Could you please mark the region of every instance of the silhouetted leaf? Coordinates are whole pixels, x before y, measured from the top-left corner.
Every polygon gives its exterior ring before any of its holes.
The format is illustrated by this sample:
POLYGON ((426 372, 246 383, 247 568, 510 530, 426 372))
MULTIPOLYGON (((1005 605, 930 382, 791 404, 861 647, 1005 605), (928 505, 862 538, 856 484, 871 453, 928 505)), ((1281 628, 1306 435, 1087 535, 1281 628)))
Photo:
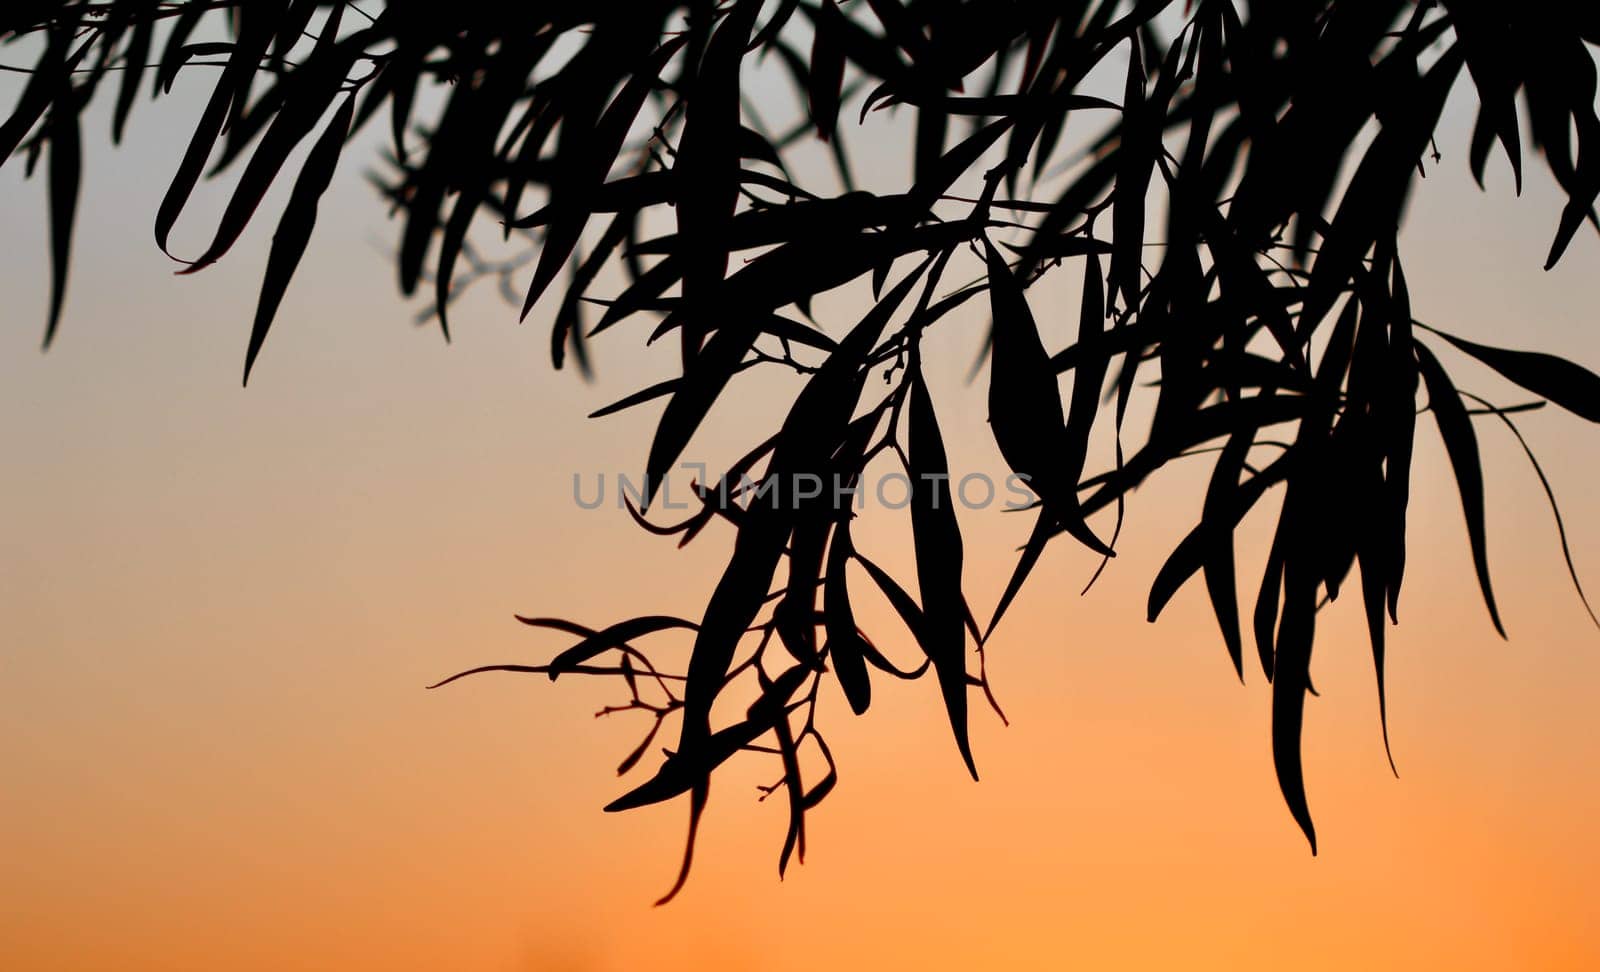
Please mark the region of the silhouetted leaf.
POLYGON ((1461 339, 1433 328, 1427 328, 1457 348, 1484 363, 1512 382, 1592 422, 1600 422, 1600 376, 1568 360, 1544 353, 1500 349, 1461 339))
POLYGON ((1564 561, 1576 593, 1592 623, 1600 628, 1600 623, 1584 591, 1574 562, 1563 519, 1551 484, 1537 458, 1518 427, 1510 418, 1507 409, 1497 408, 1474 396, 1468 396, 1478 401, 1499 418, 1512 433, 1523 450, 1539 481, 1548 501, 1556 526, 1564 561))
POLYGON ((826 640, 823 649, 832 666, 852 711, 859 715, 866 711, 871 702, 871 686, 865 662, 864 641, 857 628, 848 593, 847 568, 852 552, 848 530, 842 526, 835 530, 828 555, 824 597, 826 640))
MULTIPOLYGON (((155 0, 148 0, 133 20, 132 33, 124 55, 124 66, 114 111, 112 132, 114 144, 120 144, 134 103, 139 92, 140 83, 149 60, 154 30, 154 21, 145 11, 155 8, 155 0)), ((0 161, 8 153, 0 151, 0 161)))
POLYGON ((1146 77, 1139 42, 1130 43, 1130 58, 1124 93, 1122 139, 1118 154, 1119 166, 1112 210, 1113 231, 1110 276, 1113 292, 1120 293, 1125 307, 1137 307, 1141 279, 1141 263, 1144 234, 1145 197, 1155 160, 1151 150, 1151 122, 1144 117, 1146 77))
POLYGON ((81 169, 81 139, 79 118, 73 96, 69 94, 57 102, 47 123, 49 150, 51 268, 51 291, 49 315, 44 340, 45 347, 51 343, 60 319, 65 296, 73 232, 80 189, 81 169))
POLYGON ((282 218, 274 235, 245 360, 243 383, 247 384, 251 370, 273 321, 283 296, 308 243, 316 220, 319 201, 331 182, 354 110, 354 98, 347 96, 310 152, 294 185, 282 218))
POLYGON ((908 211, 919 215, 924 212, 942 195, 947 192, 956 179, 969 170, 1012 124, 1011 119, 1001 119, 981 129, 937 159, 926 159, 917 171, 917 180, 908 197, 908 211))
MULTIPOLYGON (((559 654, 549 663, 549 677, 553 681, 562 673, 591 660, 606 651, 621 647, 631 640, 659 631, 675 629, 697 630, 698 626, 692 622, 671 616, 646 616, 619 622, 591 635, 559 654)), ((550 626, 545 619, 518 619, 533 626, 550 626)))
POLYGON ((1465 516, 1474 565, 1485 603, 1497 632, 1506 637, 1495 602, 1489 575, 1484 517, 1484 495, 1483 476, 1476 438, 1470 419, 1453 384, 1435 357, 1422 344, 1415 344, 1415 350, 1421 376, 1428 390, 1429 408, 1433 413, 1454 470, 1465 516))
POLYGON ((660 72, 688 39, 680 35, 662 44, 620 90, 582 142, 574 135, 564 135, 558 179, 570 185, 558 185, 552 194, 555 199, 572 202, 571 207, 561 206, 559 218, 551 221, 534 275, 522 308, 522 317, 526 316, 555 277, 578 240, 587 216, 587 199, 604 180, 660 72))
POLYGON ((1272 687, 1272 731, 1274 764, 1281 791, 1292 815, 1307 838, 1314 856, 1318 848, 1305 789, 1301 745, 1305 698, 1310 688, 1309 667, 1315 628, 1315 577, 1302 558, 1290 558, 1285 574, 1283 612, 1277 635, 1272 687))
POLYGON ((72 36, 67 30, 56 29, 50 32, 36 69, 32 71, 12 112, 0 126, 0 163, 10 157, 53 102, 61 97, 64 91, 70 91, 70 76, 89 49, 84 44, 69 56, 67 50, 72 36))
POLYGON ((748 710, 745 720, 718 731, 710 736, 703 749, 697 749, 692 755, 683 750, 667 758, 655 776, 605 807, 606 812, 616 812, 661 802, 688 792, 717 766, 773 728, 784 715, 783 706, 809 674, 805 667, 796 665, 778 677, 748 710))
POLYGON ((1148 601, 1148 620, 1153 622, 1183 583, 1204 567, 1207 571, 1208 590, 1231 657, 1242 678, 1242 641, 1232 580, 1232 531, 1270 486, 1282 482, 1290 471, 1291 455, 1286 454, 1242 484, 1237 479, 1251 444, 1250 430, 1243 430, 1230 439, 1216 465, 1200 523, 1180 543, 1157 574, 1148 601))
POLYGON ((967 732, 965 641, 961 582, 963 551, 944 447, 926 385, 913 356, 908 405, 908 474, 912 481, 910 504, 915 553, 924 622, 918 638, 939 679, 948 716, 963 760, 975 781, 978 777, 967 732))
POLYGON ((728 260, 727 232, 737 204, 740 174, 740 64, 762 0, 738 0, 717 28, 701 61, 688 102, 682 136, 672 168, 678 194, 676 217, 681 246, 678 252, 683 268, 683 293, 689 318, 684 334, 686 359, 698 351, 700 338, 710 327, 702 318, 712 312, 711 293, 720 291, 728 260))
POLYGON ((204 269, 220 258, 238 239, 292 151, 313 129, 335 97, 343 81, 344 65, 337 65, 305 81, 292 101, 287 101, 276 114, 246 168, 220 220, 216 235, 204 253, 179 273, 192 273, 204 269))
MULTIPOLYGON (((835 40, 832 32, 827 30, 814 30, 808 77, 807 99, 810 116, 820 138, 825 141, 831 139, 837 123, 845 62, 843 50, 835 40)), ((838 16, 835 0, 822 0, 824 8, 832 15, 838 16)))
MULTIPOLYGON (((197 125, 175 175, 159 207, 155 225, 155 238, 159 247, 166 253, 169 233, 186 204, 201 174, 214 143, 221 131, 234 98, 239 97, 271 39, 271 24, 251 17, 245 22, 245 31, 232 46, 230 54, 197 125)), ((338 144, 332 147, 335 152, 344 139, 341 131, 338 144)), ((257 329, 263 332, 258 316, 257 329)))
MULTIPOLYGON (((676 460, 760 333, 749 320, 740 318, 760 308, 779 306, 795 298, 796 270, 811 263, 827 246, 827 240, 806 240, 803 246, 792 244, 762 255, 732 276, 727 283, 724 298, 731 309, 743 312, 735 316, 732 325, 718 330, 685 369, 683 381, 663 412, 646 465, 645 500, 647 505, 666 472, 676 460)), ((833 250, 836 260, 829 277, 810 281, 823 290, 859 275, 882 256, 890 258, 915 248, 919 240, 914 236, 902 237, 900 241, 885 241, 886 234, 868 239, 843 240, 833 250)), ((876 313, 869 315, 880 328, 909 289, 910 279, 878 304, 882 319, 876 313)))
POLYGON ((622 776, 635 767, 656 737, 661 725, 661 721, 657 720, 637 746, 627 754, 617 767, 617 775, 622 776))
MULTIPOLYGON (((993 360, 989 390, 990 419, 997 445, 1013 471, 1027 478, 1029 485, 1045 502, 1048 514, 1076 539, 1100 553, 1109 555, 1111 550, 1088 529, 1078 505, 1076 493, 1107 359, 1089 354, 1077 365, 1070 422, 1063 412, 1055 376, 1023 292, 999 252, 986 242, 993 321, 993 360)), ((1079 346, 1090 346, 1100 333, 1098 260, 1090 253, 1086 265, 1084 313, 1080 323, 1079 346)))
POLYGON ((1302 310, 1301 330, 1314 325, 1334 303, 1338 290, 1355 272, 1357 263, 1378 239, 1398 224, 1411 182, 1413 169, 1429 142, 1444 102, 1464 62, 1460 45, 1454 45, 1438 58, 1393 112, 1354 173, 1312 269, 1307 301, 1302 310))

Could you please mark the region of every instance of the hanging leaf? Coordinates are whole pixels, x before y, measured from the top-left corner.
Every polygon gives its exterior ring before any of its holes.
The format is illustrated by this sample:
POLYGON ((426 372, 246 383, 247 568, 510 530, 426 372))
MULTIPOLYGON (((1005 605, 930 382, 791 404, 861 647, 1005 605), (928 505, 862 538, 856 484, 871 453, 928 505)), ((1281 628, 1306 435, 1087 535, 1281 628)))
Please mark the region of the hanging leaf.
MULTIPOLYGON (((558 655, 549 665, 549 677, 553 682, 561 674, 587 662, 606 651, 620 648, 630 641, 648 634, 675 629, 697 630, 698 626, 692 622, 671 616, 646 616, 617 623, 586 637, 580 642, 558 655)), ((519 619, 529 624, 540 626, 542 619, 519 619)))
POLYGON ((264 19, 250 18, 245 25, 246 29, 232 46, 227 62, 220 75, 158 210, 155 226, 155 238, 159 247, 170 255, 167 238, 197 184, 216 139, 220 135, 234 99, 242 96, 254 69, 271 39, 270 24, 264 19))
POLYGON ((1600 376, 1566 359, 1542 353, 1501 349, 1479 344, 1456 337, 1428 326, 1429 331, 1443 338, 1452 345, 1490 367, 1512 382, 1591 422, 1600 422, 1600 376))
POLYGON ((978 777, 967 732, 967 715, 964 620, 961 607, 964 602, 961 585, 963 550, 946 456, 933 407, 914 352, 909 379, 908 434, 909 475, 912 481, 910 505, 923 623, 918 639, 939 680, 947 713, 962 758, 975 781, 978 777))
POLYGON ((1490 580, 1486 546, 1483 475, 1476 436, 1465 408, 1453 384, 1433 354, 1423 345, 1415 344, 1416 356, 1421 376, 1428 390, 1429 410, 1433 413, 1455 474, 1465 516, 1474 566, 1485 603, 1496 630, 1502 637, 1506 636, 1495 601, 1490 580))
POLYGON ((831 663, 840 685, 853 712, 858 715, 865 713, 871 702, 871 685, 865 662, 867 648, 856 624, 849 597, 847 579, 847 567, 853 552, 847 529, 842 523, 834 532, 828 556, 824 596, 826 641, 822 650, 831 663))
MULTIPOLYGON (((808 109, 819 138, 826 142, 832 137, 837 124, 845 63, 845 56, 832 30, 814 30, 808 76, 808 109)), ((823 9, 831 16, 839 16, 835 0, 823 0, 823 9)))
POLYGON ((46 348, 51 344, 59 322, 65 298, 73 233, 80 189, 82 160, 80 122, 73 96, 69 94, 55 105, 47 122, 47 134, 49 145, 51 276, 50 306, 44 341, 46 348))
POLYGON ((331 182, 353 115, 354 99, 347 96, 311 150, 295 183, 272 243, 245 360, 243 383, 247 384, 252 369, 290 281, 308 244, 317 216, 319 201, 331 182))
POLYGON ((194 273, 216 262, 237 241, 290 154, 301 141, 310 134, 334 99, 343 81, 343 70, 331 69, 326 74, 307 80, 322 83, 315 88, 309 83, 297 92, 297 97, 277 112, 246 168, 221 218, 214 240, 200 256, 179 273, 194 273))

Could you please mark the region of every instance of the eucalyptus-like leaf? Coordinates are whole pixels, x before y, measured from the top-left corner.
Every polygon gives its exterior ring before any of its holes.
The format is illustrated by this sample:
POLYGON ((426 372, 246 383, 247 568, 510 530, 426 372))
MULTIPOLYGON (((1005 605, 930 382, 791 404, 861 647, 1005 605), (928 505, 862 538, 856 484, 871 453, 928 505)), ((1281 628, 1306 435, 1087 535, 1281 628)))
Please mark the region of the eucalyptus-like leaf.
MULTIPOLYGON (((1198 573, 1236 672, 1251 641, 1271 684, 1273 764, 1291 817, 1314 841, 1302 745, 1319 608, 1359 581, 1386 748, 1390 700, 1384 670, 1407 564, 1453 554, 1406 548, 1420 389, 1443 438, 1467 523, 1469 557, 1498 629, 1487 549, 1489 511, 1474 416, 1510 421, 1544 402, 1497 407, 1468 394, 1417 337, 1400 245, 1408 202, 1442 166, 1460 165, 1481 183, 1498 146, 1519 185, 1529 165, 1547 171, 1562 206, 1547 265, 1566 255, 1600 199, 1600 18, 1585 4, 1414 3, 1244 4, 1220 0, 1040 4, 809 0, 502 4, 330 3, 325 0, 17 0, 0 6, 0 29, 24 78, 0 123, 0 164, 47 175, 49 339, 62 326, 81 197, 83 120, 103 117, 121 142, 137 95, 191 90, 154 227, 162 251, 206 181, 238 171, 192 273, 220 260, 264 207, 279 206, 247 349, 247 374, 281 305, 346 147, 369 120, 387 122, 371 181, 395 218, 397 284, 405 296, 428 284, 442 329, 459 296, 485 282, 525 315, 548 306, 552 363, 572 355, 587 378, 592 342, 676 343, 676 370, 610 393, 596 417, 659 402, 642 503, 626 512, 648 534, 732 546, 694 622, 656 614, 600 630, 545 617, 528 620, 577 640, 556 657, 470 670, 601 678, 626 692, 623 710, 652 719, 618 770, 644 765, 673 721, 671 750, 613 810, 688 795, 689 835, 669 899, 685 885, 714 776, 732 759, 777 763, 789 818, 779 870, 804 855, 805 816, 840 780, 825 734, 832 679, 853 712, 930 671, 968 767, 967 692, 990 689, 984 654, 1051 540, 1064 533, 1108 558, 1144 484, 1216 454, 1195 520, 1150 579, 1150 617, 1198 573), (984 631, 963 594, 963 548, 942 425, 970 401, 932 401, 927 380, 949 347, 979 348, 990 370, 984 396, 1000 457, 1034 489, 1027 538, 984 631), (854 545, 855 508, 834 498, 764 503, 750 476, 854 485, 895 460, 908 465, 915 583, 903 585, 854 545), (801 387, 787 413, 695 483, 692 509, 667 523, 644 515, 713 412, 788 381, 801 387), (886 598, 898 623, 876 643, 857 621, 852 561, 886 598), (1475 123, 1461 161, 1432 144, 1447 100, 1475 123), (1234 555, 1234 533, 1248 518, 1272 538, 1259 566, 1234 555), (873 306, 841 325, 836 315, 857 280, 873 306), (687 658, 649 636, 678 627, 695 632, 687 658), (1082 282, 1076 308, 1047 301, 1060 279, 1082 282), (1109 509, 1117 519, 1108 542, 1087 521, 1109 509), (1247 568, 1253 603, 1245 617, 1237 589, 1247 568), (1090 91, 1110 77, 1117 102, 1090 91)), ((1600 376, 1555 354, 1500 349, 1422 327, 1539 398, 1600 422, 1600 376)), ((1574 550, 1543 469, 1534 461, 1576 587, 1574 550)))

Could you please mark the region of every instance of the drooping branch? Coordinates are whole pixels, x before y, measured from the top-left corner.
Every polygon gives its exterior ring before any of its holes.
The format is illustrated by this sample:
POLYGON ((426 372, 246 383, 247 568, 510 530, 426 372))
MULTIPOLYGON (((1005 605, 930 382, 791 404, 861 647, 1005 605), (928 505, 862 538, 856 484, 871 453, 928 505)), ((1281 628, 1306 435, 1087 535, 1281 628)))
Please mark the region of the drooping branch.
POLYGON ((0 36, 35 59, 0 133, 0 161, 47 162, 53 274, 46 344, 62 319, 80 178, 82 113, 103 88, 114 92, 113 135, 119 139, 144 88, 165 95, 181 75, 211 86, 154 220, 163 251, 200 180, 238 173, 212 240, 183 273, 224 260, 280 177, 293 185, 276 227, 245 357, 247 378, 262 351, 348 141, 367 125, 388 123, 384 164, 372 178, 399 219, 397 266, 402 293, 428 286, 441 331, 464 288, 491 279, 522 313, 551 307, 551 361, 590 370, 595 338, 636 319, 679 346, 681 372, 594 413, 660 406, 636 521, 687 544, 718 519, 734 528, 733 552, 699 620, 640 617, 597 630, 546 618, 528 621, 581 639, 550 663, 474 669, 621 679, 628 697, 599 714, 648 713, 653 721, 618 773, 638 766, 670 720, 679 733, 653 775, 610 806, 617 810, 689 795, 691 834, 674 892, 683 885, 713 773, 740 753, 776 760, 791 816, 779 868, 805 848, 804 818, 838 780, 834 758, 815 723, 819 687, 833 677, 856 715, 871 707, 874 676, 935 677, 963 761, 977 774, 966 731, 971 691, 993 703, 983 651, 1049 543, 1064 536, 1112 560, 1130 492, 1178 459, 1213 457, 1200 520, 1156 573, 1146 610, 1153 621, 1182 585, 1200 575, 1231 662, 1243 678, 1248 641, 1272 687, 1272 738, 1278 778, 1291 813, 1315 847, 1299 747, 1319 608, 1359 581, 1387 742, 1384 652, 1407 566, 1406 521, 1419 394, 1443 439, 1462 499, 1471 558, 1496 628, 1476 418, 1512 419, 1458 386, 1429 344, 1466 353, 1543 400, 1600 421, 1600 377, 1558 357, 1486 347, 1414 322, 1397 238, 1407 202, 1427 168, 1445 163, 1433 138, 1447 96, 1466 85, 1478 107, 1467 163, 1479 182, 1497 145, 1521 186, 1525 138, 1566 198, 1546 264, 1560 259, 1600 196, 1600 133, 1593 54, 1600 18, 1588 5, 1487 5, 1452 0, 927 2, 800 0, 493 5, 329 0, 29 0, 0 10, 0 36), (987 411, 1001 457, 1034 493, 1034 527, 1002 598, 981 626, 966 596, 940 411, 923 378, 924 334, 965 319, 960 308, 986 312, 987 411), (674 525, 648 520, 651 499, 739 373, 777 368, 802 382, 787 418, 714 481, 694 484, 699 508, 674 525), (886 465, 908 478, 916 580, 905 585, 854 544, 849 490, 886 465), (894 192, 858 189, 861 130, 908 121, 910 171, 894 192), (883 594, 923 660, 898 667, 857 624, 851 598, 863 575, 883 594), (1279 493, 1275 531, 1250 612, 1241 611, 1234 533, 1279 493), (1061 272, 1082 283, 1070 338, 1041 325, 1028 290, 1061 272), (813 300, 857 280, 871 283, 873 305, 856 321, 817 321, 813 300), (675 628, 695 635, 687 664, 667 667, 643 642, 675 628), (763 70, 782 76, 793 105, 765 104, 747 83, 763 70), (1130 428, 1131 399, 1153 383, 1149 428, 1130 428), (1109 425, 1115 455, 1093 457, 1088 444, 1109 425), (711 719, 732 698, 745 717, 725 725, 711 719))

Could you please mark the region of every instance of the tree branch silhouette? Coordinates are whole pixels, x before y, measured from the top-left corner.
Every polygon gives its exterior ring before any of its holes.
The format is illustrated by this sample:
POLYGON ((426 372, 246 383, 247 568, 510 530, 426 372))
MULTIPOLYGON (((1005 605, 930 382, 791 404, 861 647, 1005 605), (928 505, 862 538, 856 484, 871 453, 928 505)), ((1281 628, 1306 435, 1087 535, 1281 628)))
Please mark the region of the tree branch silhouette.
MULTIPOLYGON (((624 321, 645 320, 680 349, 682 372, 594 414, 662 403, 636 520, 685 545, 719 517, 736 527, 733 551, 699 619, 637 617, 599 629, 548 619, 523 619, 580 639, 549 663, 473 669, 620 679, 628 699, 599 713, 648 712, 653 723, 618 771, 631 772, 670 722, 679 736, 650 777, 606 808, 616 811, 688 796, 690 835, 672 897, 683 885, 714 772, 744 752, 776 759, 791 818, 778 869, 805 852, 804 816, 834 788, 838 769, 815 719, 820 686, 834 679, 856 715, 870 708, 874 679, 935 677, 961 757, 978 774, 967 736, 969 694, 993 704, 982 649, 1049 543, 1062 537, 1114 557, 1128 493, 1179 457, 1215 457, 1200 520, 1156 573, 1147 608, 1153 622, 1177 590, 1200 574, 1233 666, 1243 679, 1247 637, 1272 688, 1272 750, 1284 801, 1316 851, 1299 747, 1319 608, 1359 581, 1387 746, 1384 637, 1398 618, 1419 391, 1442 438, 1461 496, 1472 561, 1496 630, 1475 417, 1493 417, 1517 434, 1554 509, 1554 492, 1508 413, 1459 388, 1434 351, 1463 352, 1542 400, 1600 422, 1600 376, 1557 356, 1481 346, 1413 320, 1398 237, 1410 193, 1440 155, 1432 140, 1447 96, 1463 87, 1477 102, 1467 165, 1480 184, 1497 147, 1521 188, 1525 138, 1566 198, 1545 266, 1560 260, 1600 196, 1600 119, 1596 112, 1596 7, 1398 0, 1055 0, 691 0, 498 5, 326 0, 13 0, 0 13, 0 38, 33 56, 20 97, 0 128, 0 161, 46 162, 52 268, 46 346, 63 318, 88 104, 110 91, 118 141, 143 91, 165 96, 181 74, 212 85, 155 218, 156 243, 190 274, 223 259, 281 178, 293 186, 274 233, 244 363, 248 381, 317 221, 318 205, 355 133, 386 120, 388 149, 374 182, 399 219, 398 284, 404 294, 431 288, 434 318, 447 336, 451 303, 471 283, 492 278, 522 314, 552 304, 551 363, 590 369, 590 342, 624 321), (987 414, 1001 455, 1036 494, 1035 524, 1004 595, 984 625, 968 605, 939 411, 922 376, 922 335, 979 296, 989 305, 987 414), (697 510, 670 527, 644 519, 657 490, 736 373, 778 367, 803 382, 783 424, 715 481, 695 484, 697 510), (906 587, 855 546, 850 501, 837 494, 764 496, 755 483, 808 477, 857 487, 873 462, 908 475, 916 580, 906 587), (914 118, 911 176, 896 193, 858 189, 852 143, 885 112, 914 118), (200 180, 238 173, 210 243, 193 259, 174 255, 168 240, 200 180), (924 657, 914 668, 893 663, 857 623, 851 601, 864 576, 887 600, 924 657), (1234 532, 1277 493, 1276 529, 1248 618, 1241 613, 1234 532), (1037 322, 1028 289, 1072 266, 1083 283, 1075 334, 1064 348, 1037 322), (754 70, 781 71, 801 119, 774 130, 740 83, 754 70), (865 277, 875 304, 832 335, 810 313, 816 296, 865 277), (694 633, 687 665, 669 670, 642 644, 675 629, 694 633), (488 222, 527 245, 505 261, 483 255, 468 234, 488 222), (1149 429, 1126 427, 1134 388, 1159 373, 1149 429), (1109 426, 1117 444, 1110 468, 1093 468, 1090 434, 1109 426), (799 162, 821 144, 829 165, 820 175, 799 162), (1120 101, 1088 92, 1113 76, 1120 101), (1096 132, 1069 152, 1068 127, 1096 132), (730 699, 743 717, 713 721, 730 699), (1088 521, 1115 509, 1110 533, 1088 521)), ((1582 597, 1558 508, 1563 556, 1582 597)))

